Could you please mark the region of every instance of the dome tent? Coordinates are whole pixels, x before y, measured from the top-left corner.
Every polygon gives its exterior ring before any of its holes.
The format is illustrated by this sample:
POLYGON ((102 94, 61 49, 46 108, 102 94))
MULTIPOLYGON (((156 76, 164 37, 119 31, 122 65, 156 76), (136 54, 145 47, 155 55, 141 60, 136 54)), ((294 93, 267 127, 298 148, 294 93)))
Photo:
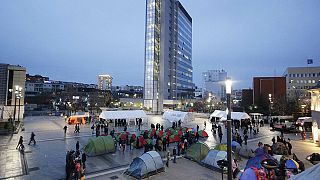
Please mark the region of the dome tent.
POLYGON ((159 172, 163 172, 164 170, 164 165, 161 157, 159 153, 155 151, 149 151, 138 157, 133 159, 133 160, 129 167, 124 173, 128 175, 132 176, 138 179, 147 177, 151 175, 153 175, 159 172))
POLYGON ((217 161, 225 159, 227 159, 227 152, 225 151, 214 150, 210 150, 208 154, 207 155, 203 161, 202 159, 202 164, 203 162, 205 166, 208 166, 212 168, 217 168, 221 169, 220 168, 217 163, 217 161))
POLYGON ((198 161, 202 161, 207 155, 210 149, 207 144, 199 142, 198 142, 194 144, 189 148, 188 149, 185 157, 186 157, 193 160, 198 161))
MULTIPOLYGON (((223 151, 211 149, 208 153, 204 160, 201 161, 203 164, 205 166, 212 169, 221 169, 217 163, 220 160, 227 160, 227 152, 225 151, 223 151)), ((235 166, 235 164, 233 160, 232 162, 233 166, 235 166)), ((232 161, 233 159, 234 161, 233 153, 232 156, 232 161)))
POLYGON ((89 138, 88 143, 85 145, 84 149, 85 153, 89 156, 94 156, 103 154, 116 151, 115 150, 115 146, 113 138, 109 135, 107 136, 100 136, 96 138, 89 138))

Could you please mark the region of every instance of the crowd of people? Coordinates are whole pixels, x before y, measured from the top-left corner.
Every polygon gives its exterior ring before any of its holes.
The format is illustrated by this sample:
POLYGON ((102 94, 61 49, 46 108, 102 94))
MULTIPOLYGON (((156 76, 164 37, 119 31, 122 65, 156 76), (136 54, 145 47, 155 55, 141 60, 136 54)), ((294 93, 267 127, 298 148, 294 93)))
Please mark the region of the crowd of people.
POLYGON ((67 151, 66 156, 66 179, 69 180, 73 179, 76 180, 81 179, 79 180, 84 180, 86 165, 87 156, 85 152, 82 152, 81 154, 80 148, 79 141, 77 141, 76 146, 76 151, 73 150, 67 151))

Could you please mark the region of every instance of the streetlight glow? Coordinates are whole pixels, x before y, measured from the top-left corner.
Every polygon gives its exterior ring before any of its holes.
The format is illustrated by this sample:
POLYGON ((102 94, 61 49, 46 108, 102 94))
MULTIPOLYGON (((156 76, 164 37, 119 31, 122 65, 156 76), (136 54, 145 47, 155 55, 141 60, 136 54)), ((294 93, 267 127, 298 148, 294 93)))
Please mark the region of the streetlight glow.
POLYGON ((225 82, 226 88, 226 94, 231 94, 232 88, 232 82, 230 78, 227 78, 225 82))

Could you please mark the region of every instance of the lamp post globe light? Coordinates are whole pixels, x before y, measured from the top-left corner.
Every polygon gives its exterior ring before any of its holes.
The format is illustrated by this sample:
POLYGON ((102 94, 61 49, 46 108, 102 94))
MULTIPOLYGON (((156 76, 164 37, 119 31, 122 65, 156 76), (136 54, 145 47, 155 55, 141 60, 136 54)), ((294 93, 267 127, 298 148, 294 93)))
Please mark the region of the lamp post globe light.
POLYGON ((230 78, 227 78, 225 82, 226 89, 227 105, 227 152, 228 170, 228 180, 232 180, 232 150, 231 143, 232 139, 231 128, 232 124, 231 123, 231 96, 232 86, 232 82, 230 78))

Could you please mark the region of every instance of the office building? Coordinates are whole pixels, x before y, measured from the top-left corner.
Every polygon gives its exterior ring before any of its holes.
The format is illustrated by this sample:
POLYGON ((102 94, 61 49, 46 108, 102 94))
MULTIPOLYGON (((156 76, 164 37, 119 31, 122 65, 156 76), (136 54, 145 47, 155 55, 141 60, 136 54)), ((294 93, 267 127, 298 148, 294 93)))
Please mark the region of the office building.
POLYGON ((253 99, 254 107, 260 112, 266 114, 271 114, 271 113, 276 111, 280 111, 280 108, 283 108, 283 104, 285 104, 286 100, 286 81, 285 77, 254 77, 253 80, 253 99), (277 107, 276 109, 273 107, 277 107))
POLYGON ((310 94, 309 96, 308 89, 309 89, 317 85, 317 84, 320 80, 320 67, 288 67, 284 73, 284 75, 283 75, 286 79, 287 93, 287 97, 290 99, 309 99, 310 94))
POLYGON ((208 94, 209 93, 213 94, 218 101, 224 100, 226 96, 225 89, 225 81, 227 77, 227 72, 223 70, 208 70, 207 72, 203 72, 202 74, 204 91, 208 94))
POLYGON ((10 117, 16 120, 18 119, 22 119, 24 112, 24 100, 25 86, 26 72, 26 68, 20 66, 5 64, 0 64, 0 117, 0 121, 3 120, 8 120, 9 118, 10 117))
POLYGON ((164 101, 174 103, 178 103, 177 100, 190 99, 194 97, 194 92, 195 86, 193 82, 192 53, 192 19, 186 10, 178 0, 146 0, 146 17, 145 38, 145 42, 144 93, 144 106, 153 113, 161 113, 164 101))
POLYGON ((101 90, 111 90, 112 84, 112 80, 113 78, 109 75, 99 75, 98 78, 98 89, 101 90))

